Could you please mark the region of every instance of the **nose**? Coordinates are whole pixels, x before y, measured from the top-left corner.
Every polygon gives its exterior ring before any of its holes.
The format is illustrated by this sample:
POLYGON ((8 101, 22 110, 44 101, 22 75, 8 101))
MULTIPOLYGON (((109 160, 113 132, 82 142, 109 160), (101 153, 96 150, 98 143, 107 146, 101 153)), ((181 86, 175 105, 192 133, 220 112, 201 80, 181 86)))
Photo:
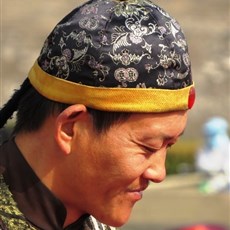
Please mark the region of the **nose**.
POLYGON ((164 180, 166 176, 166 172, 165 167, 161 168, 156 168, 158 169, 154 168, 155 169, 151 168, 146 169, 143 175, 144 178, 149 180, 155 183, 159 183, 163 181, 164 180))
POLYGON ((160 152, 158 156, 157 157, 154 153, 148 160, 149 160, 149 163, 142 176, 146 179, 151 181, 155 183, 159 183, 163 181, 165 179, 166 175, 165 163, 166 155, 166 150, 165 153, 160 152))

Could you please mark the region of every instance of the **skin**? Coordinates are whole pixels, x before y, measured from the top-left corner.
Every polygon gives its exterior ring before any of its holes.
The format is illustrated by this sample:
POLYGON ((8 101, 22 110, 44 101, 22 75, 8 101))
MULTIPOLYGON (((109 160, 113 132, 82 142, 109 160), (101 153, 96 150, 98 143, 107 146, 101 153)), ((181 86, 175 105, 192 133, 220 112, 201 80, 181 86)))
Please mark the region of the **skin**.
POLYGON ((175 143, 184 131, 187 120, 187 111, 180 111, 157 114, 134 114, 126 121, 112 126, 109 130, 104 133, 98 134, 93 127, 92 120, 84 105, 74 105, 69 107, 59 115, 48 118, 41 129, 31 134, 25 133, 19 134, 16 138, 16 143, 26 159, 42 181, 63 203, 67 209, 66 226, 73 222, 85 213, 90 213, 97 219, 102 222, 109 225, 118 227, 126 223, 129 217, 135 203, 142 198, 142 193, 148 186, 149 182, 159 183, 164 180, 166 174, 165 169, 165 163, 167 148, 175 143), (41 148, 41 146, 46 146, 46 148, 41 148))

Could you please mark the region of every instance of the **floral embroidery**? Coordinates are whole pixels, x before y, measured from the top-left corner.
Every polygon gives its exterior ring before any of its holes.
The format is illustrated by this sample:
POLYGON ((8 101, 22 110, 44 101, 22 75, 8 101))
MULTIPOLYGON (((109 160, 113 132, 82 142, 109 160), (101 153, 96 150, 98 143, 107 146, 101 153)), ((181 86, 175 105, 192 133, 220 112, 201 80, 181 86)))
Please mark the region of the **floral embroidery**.
POLYGON ((130 0, 128 4, 124 2, 121 2, 111 9, 111 11, 113 11, 117 17, 118 17, 122 16, 126 18, 134 16, 138 16, 142 14, 146 14, 145 15, 149 13, 149 11, 144 7, 142 6, 146 4, 152 6, 152 3, 148 1, 144 0, 130 0))
MULTIPOLYGON (((2 175, 0 175, 0 229, 11 230, 35 230, 38 228, 33 227, 26 219, 23 214, 22 214, 18 208, 16 203, 13 199, 13 196, 8 187, 5 183, 2 175)), ((103 224, 96 220, 93 216, 90 216, 84 221, 83 226, 84 230, 90 229, 94 230, 98 229, 107 230, 116 230, 116 228, 103 224)))
POLYGON ((89 30, 93 30, 97 29, 99 21, 97 16, 90 18, 86 17, 80 20, 79 24, 81 28, 89 30))
POLYGON ((96 69, 93 72, 95 77, 100 76, 100 72, 101 73, 103 77, 99 78, 100 81, 104 81, 106 75, 108 75, 110 68, 107 66, 105 66, 96 61, 94 57, 93 56, 89 56, 89 60, 88 62, 89 66, 93 69, 96 69))
POLYGON ((97 14, 98 11, 97 4, 91 3, 93 4, 87 4, 80 9, 80 10, 83 15, 96 14, 97 14))
POLYGON ((131 64, 131 63, 135 63, 135 64, 139 63, 144 56, 149 55, 147 54, 142 54, 141 56, 134 54, 130 54, 128 49, 125 49, 120 52, 122 53, 114 54, 115 55, 109 54, 111 56, 114 63, 117 64, 121 62, 123 65, 127 66, 131 64))
POLYGON ((160 86, 164 85, 168 82, 167 78, 165 74, 164 75, 160 74, 159 73, 157 80, 158 85, 160 86))
POLYGON ((125 1, 103 0, 94 0, 93 2, 89 2, 74 11, 57 25, 46 41, 38 59, 39 65, 48 73, 54 76, 76 82, 93 86, 116 87, 138 87, 145 82, 145 88, 170 88, 175 86, 181 88, 192 83, 191 76, 191 71, 187 45, 183 34, 177 21, 169 16, 164 10, 147 0, 129 0, 125 1), (170 84, 175 80, 177 84, 170 84))
POLYGON ((23 229, 32 230, 36 230, 36 228, 35 228, 28 223, 26 219, 20 211, 17 206, 17 205, 13 199, 13 196, 10 191, 8 187, 5 183, 2 175, 0 175, 0 222, 2 221, 4 225, 8 230, 23 229))
POLYGON ((126 20, 126 27, 131 31, 130 35, 130 39, 134 44, 138 44, 142 42, 142 41, 146 41, 144 39, 144 36, 150 35, 155 32, 155 25, 151 23, 148 24, 148 26, 144 26, 141 24, 142 20, 146 19, 146 17, 143 17, 139 19, 134 18, 130 18, 126 20))

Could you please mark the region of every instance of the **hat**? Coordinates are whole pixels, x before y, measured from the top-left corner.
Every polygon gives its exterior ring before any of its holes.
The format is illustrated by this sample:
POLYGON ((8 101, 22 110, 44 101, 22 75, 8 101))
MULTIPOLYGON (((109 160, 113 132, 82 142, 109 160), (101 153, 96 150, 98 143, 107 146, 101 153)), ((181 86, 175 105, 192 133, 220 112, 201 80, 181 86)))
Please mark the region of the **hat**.
POLYGON ((190 109, 193 105, 195 97, 194 85, 192 79, 188 48, 182 31, 177 21, 162 9, 148 0, 128 0, 124 1, 112 0, 91 0, 75 9, 57 24, 46 40, 39 56, 29 73, 28 78, 35 89, 45 97, 54 101, 70 104, 83 104, 91 108, 107 111, 134 112, 163 112, 190 109))

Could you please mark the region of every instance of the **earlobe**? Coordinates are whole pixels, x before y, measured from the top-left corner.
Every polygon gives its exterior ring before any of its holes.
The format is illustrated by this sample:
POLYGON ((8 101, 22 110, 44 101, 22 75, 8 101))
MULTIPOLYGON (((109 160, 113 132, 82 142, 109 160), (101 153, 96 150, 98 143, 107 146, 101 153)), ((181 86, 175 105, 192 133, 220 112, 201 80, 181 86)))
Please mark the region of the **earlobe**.
POLYGON ((58 145, 62 152, 67 155, 71 153, 71 149, 72 143, 74 136, 74 125, 81 117, 87 110, 85 106, 76 104, 77 105, 72 105, 67 108, 58 115, 56 121, 55 134, 55 138, 58 145))

